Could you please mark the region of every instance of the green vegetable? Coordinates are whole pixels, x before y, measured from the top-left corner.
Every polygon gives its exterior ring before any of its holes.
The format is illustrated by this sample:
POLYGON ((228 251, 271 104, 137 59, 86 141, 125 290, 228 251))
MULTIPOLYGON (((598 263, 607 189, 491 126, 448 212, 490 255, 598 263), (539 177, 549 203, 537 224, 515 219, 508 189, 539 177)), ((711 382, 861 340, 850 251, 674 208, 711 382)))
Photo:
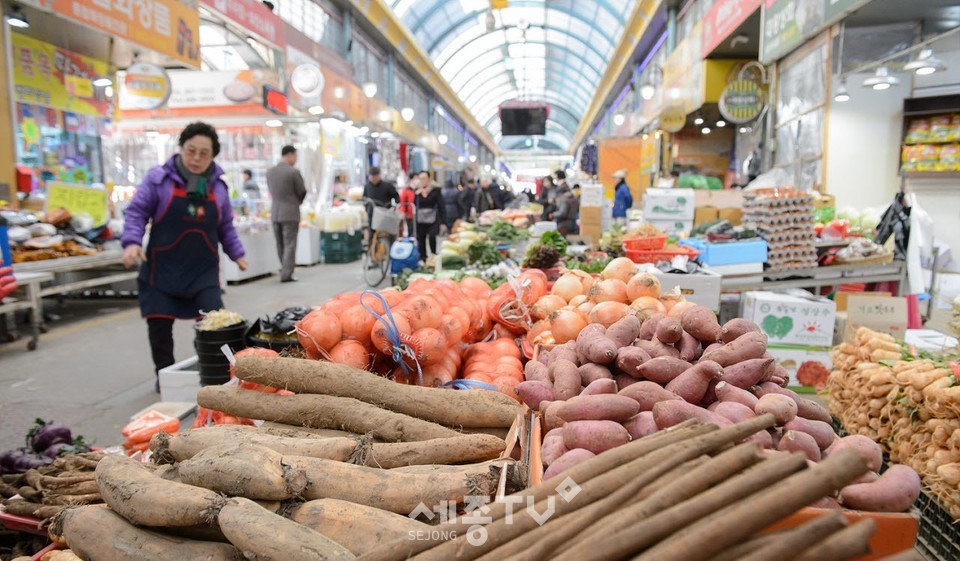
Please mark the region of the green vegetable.
POLYGON ((565 255, 567 250, 568 244, 564 236, 557 231, 548 231, 541 235, 540 239, 540 243, 546 245, 556 248, 561 255, 565 255))
POLYGON ((470 264, 482 266, 489 266, 497 264, 502 260, 502 256, 492 243, 484 241, 475 241, 467 249, 467 258, 470 264))
POLYGON ((512 243, 523 239, 527 237, 526 231, 517 228, 512 224, 506 221, 498 220, 491 227, 488 232, 488 236, 492 240, 512 243))
POLYGON ((444 269, 461 269, 467 265, 467 261, 463 256, 459 255, 443 255, 441 258, 441 267, 444 269))

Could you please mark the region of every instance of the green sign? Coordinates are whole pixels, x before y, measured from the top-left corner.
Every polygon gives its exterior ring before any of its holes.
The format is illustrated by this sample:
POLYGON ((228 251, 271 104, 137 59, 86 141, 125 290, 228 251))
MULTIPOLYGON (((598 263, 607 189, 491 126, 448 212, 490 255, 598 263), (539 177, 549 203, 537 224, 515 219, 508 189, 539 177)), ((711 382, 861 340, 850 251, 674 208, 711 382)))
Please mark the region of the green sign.
MULTIPOLYGON (((827 0, 818 1, 812 0, 765 0, 763 11, 761 62, 769 64, 781 58, 802 44, 806 38, 810 37, 822 28, 827 0)), ((848 0, 838 0, 843 3, 848 0)))
POLYGON ((721 93, 718 104, 721 114, 729 121, 736 124, 746 123, 756 118, 762 110, 765 104, 765 95, 760 85, 751 80, 735 80, 727 85, 721 93))

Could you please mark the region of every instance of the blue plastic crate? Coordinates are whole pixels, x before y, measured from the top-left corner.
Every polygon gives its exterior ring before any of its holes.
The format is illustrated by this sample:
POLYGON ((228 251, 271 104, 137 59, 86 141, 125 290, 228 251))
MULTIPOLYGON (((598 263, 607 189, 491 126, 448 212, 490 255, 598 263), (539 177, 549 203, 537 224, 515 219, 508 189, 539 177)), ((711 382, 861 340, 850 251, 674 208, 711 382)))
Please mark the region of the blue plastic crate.
POLYGON ((763 240, 758 240, 722 243, 710 243, 698 238, 689 238, 678 242, 682 245, 686 245, 700 251, 699 259, 704 263, 711 266, 733 265, 749 263, 765 262, 767 258, 767 243, 763 240))

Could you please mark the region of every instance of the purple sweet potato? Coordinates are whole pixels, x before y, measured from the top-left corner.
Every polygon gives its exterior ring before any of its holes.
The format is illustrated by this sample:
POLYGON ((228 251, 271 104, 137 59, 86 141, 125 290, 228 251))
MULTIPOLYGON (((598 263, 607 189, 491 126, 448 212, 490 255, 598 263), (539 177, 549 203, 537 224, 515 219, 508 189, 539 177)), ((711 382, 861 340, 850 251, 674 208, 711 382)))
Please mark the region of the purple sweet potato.
POLYGON ((703 361, 689 368, 671 380, 666 384, 665 389, 679 396, 689 403, 697 404, 703 399, 711 382, 717 380, 723 375, 724 369, 718 364, 712 361, 703 361))
POLYGON ((683 331, 688 333, 703 343, 710 344, 721 340, 722 330, 713 311, 706 307, 697 305, 688 309, 681 314, 680 321, 683 331))
POLYGON ((748 407, 752 410, 758 400, 757 397, 745 389, 740 388, 727 382, 726 377, 726 369, 723 378, 716 386, 716 392, 717 396, 720 401, 727 401, 736 402, 748 407))
POLYGON ((537 361, 549 368, 553 363, 556 357, 554 349, 549 350, 540 352, 537 357, 537 361))
POLYGON ((827 455, 832 454, 844 448, 852 448, 862 456, 866 461, 869 468, 873 471, 878 471, 882 464, 883 458, 882 451, 879 445, 868 437, 863 435, 849 435, 833 442, 826 451, 827 455))
POLYGON ((657 326, 655 336, 657 340, 665 344, 673 345, 680 340, 684 331, 678 319, 670 317, 668 317, 661 320, 657 326))
POLYGON ((756 417, 755 412, 748 407, 736 402, 726 401, 718 401, 710 407, 716 406, 712 411, 734 423, 738 423, 756 417))
POLYGON ((895 463, 874 482, 849 485, 840 490, 840 502, 847 508, 877 512, 903 512, 909 509, 920 495, 921 483, 919 476, 912 468, 895 463))
POLYGON ((718 398, 716 394, 716 387, 720 380, 719 378, 711 381, 709 383, 703 398, 700 403, 701 406, 707 406, 717 402, 718 398))
POLYGON ((824 450, 832 444, 835 438, 835 434, 831 425, 821 421, 805 419, 801 417, 797 417, 783 426, 787 430, 792 430, 804 432, 812 436, 816 441, 821 450, 824 450))
POLYGON ((781 451, 792 452, 800 452, 806 455, 809 460, 816 462, 821 461, 821 451, 815 439, 810 435, 801 431, 788 430, 783 435, 778 442, 777 449, 781 451))
POLYGON ((736 363, 728 366, 724 368, 724 373, 723 380, 729 384, 738 388, 745 389, 750 388, 769 376, 772 372, 774 367, 774 359, 769 359, 755 358, 736 363))
POLYGON ((639 339, 634 344, 634 346, 643 350, 653 358, 662 357, 668 357, 679 358, 679 350, 672 346, 664 344, 654 338, 654 340, 647 340, 639 339))
POLYGON ((525 380, 532 381, 538 381, 547 383, 552 385, 553 381, 550 374, 550 369, 540 361, 529 361, 524 367, 524 374, 525 380))
POLYGON ((545 429, 549 431, 563 426, 564 422, 558 415, 559 409, 564 402, 562 401, 555 401, 551 402, 542 402, 540 410, 543 417, 545 429))
POLYGON ((648 381, 639 381, 619 391, 619 395, 630 397, 639 403, 641 411, 652 411, 654 404, 662 401, 677 400, 682 400, 681 397, 665 389, 658 384, 648 381))
POLYGON ((632 439, 635 440, 659 431, 654 419, 652 411, 642 411, 622 424, 626 428, 632 439))
POLYGON ((656 403, 653 408, 654 419, 658 428, 663 429, 670 427, 690 419, 703 423, 713 423, 721 427, 728 426, 734 424, 724 418, 699 406, 691 404, 681 400, 673 400, 656 403))
POLYGON ((616 368, 620 373, 627 374, 639 379, 639 368, 645 363, 651 360, 651 356, 642 349, 635 347, 623 347, 618 352, 616 363, 616 368))
POLYGON ((551 430, 544 436, 541 448, 541 455, 543 463, 548 466, 555 462, 557 459, 568 451, 563 443, 562 428, 556 428, 551 430))
POLYGON ((628 314, 611 325, 606 331, 606 336, 615 342, 618 347, 626 347, 632 345, 639 335, 642 327, 640 319, 635 314, 628 314))
POLYGON ((594 453, 584 449, 573 449, 568 451, 554 461, 544 473, 544 481, 573 467, 578 464, 591 458, 596 457, 594 453))
POLYGON ((582 358, 589 362, 605 365, 614 362, 617 358, 620 347, 610 338, 606 336, 598 336, 593 338, 589 338, 578 344, 578 352, 582 352, 582 358))
POLYGON ((622 423, 640 412, 640 406, 634 399, 624 396, 614 394, 612 395, 581 395, 573 398, 563 403, 558 412, 561 419, 567 422, 597 420, 608 420, 622 423))
POLYGON ((640 380, 629 375, 620 373, 618 373, 613 377, 617 385, 618 392, 622 391, 626 388, 639 382, 640 380))
POLYGON ((638 375, 638 377, 656 382, 662 384, 666 384, 684 372, 692 366, 691 364, 678 358, 668 357, 657 357, 645 362, 638 367, 635 372, 626 372, 632 375, 638 375))
POLYGON ((613 378, 605 379, 598 379, 590 383, 581 391, 580 396, 614 394, 618 394, 618 387, 616 382, 613 378))
POLYGON ((563 428, 564 445, 570 450, 581 448, 591 451, 595 454, 599 454, 605 451, 627 443, 631 439, 628 431, 619 423, 607 420, 580 420, 566 423, 563 428))
POLYGON ((743 335, 750 332, 762 332, 759 326, 752 321, 742 318, 734 318, 727 322, 722 327, 722 343, 730 343, 743 335))
POLYGON ((701 342, 690 334, 683 332, 680 339, 675 345, 679 352, 679 358, 692 363, 698 360, 702 354, 703 351, 701 342))
POLYGON ((700 360, 712 360, 725 367, 754 358, 760 358, 766 352, 767 340, 766 334, 754 332, 750 332, 723 346, 704 353, 700 360))
POLYGON ((656 333, 657 326, 661 320, 667 317, 664 313, 656 313, 642 323, 641 329, 638 335, 638 339, 649 341, 652 340, 656 333))
POLYGON ((796 418, 797 408, 796 404, 790 397, 772 393, 762 395, 754 407, 754 411, 758 415, 769 413, 773 415, 778 426, 786 424, 796 418))
POLYGON ((564 401, 573 397, 579 395, 582 385, 580 374, 576 364, 567 360, 559 357, 555 362, 553 367, 554 387, 554 393, 557 400, 564 401))
POLYGON ((555 357, 554 364, 560 360, 566 360, 575 364, 578 362, 578 356, 576 351, 577 347, 574 341, 571 341, 554 349, 555 357))
POLYGON ((517 385, 516 392, 522 402, 535 411, 539 409, 541 402, 546 401, 553 401, 555 398, 553 385, 546 382, 540 381, 526 380, 517 385))
POLYGON ((789 397, 796 402, 798 409, 797 416, 813 420, 821 421, 825 423, 832 423, 832 419, 828 411, 821 405, 811 400, 801 397, 791 390, 786 389, 769 382, 765 382, 760 384, 755 391, 759 397, 767 393, 775 393, 789 397))
POLYGON ((586 363, 579 367, 582 383, 588 385, 597 380, 602 379, 613 379, 613 376, 608 367, 602 365, 590 363, 586 363))

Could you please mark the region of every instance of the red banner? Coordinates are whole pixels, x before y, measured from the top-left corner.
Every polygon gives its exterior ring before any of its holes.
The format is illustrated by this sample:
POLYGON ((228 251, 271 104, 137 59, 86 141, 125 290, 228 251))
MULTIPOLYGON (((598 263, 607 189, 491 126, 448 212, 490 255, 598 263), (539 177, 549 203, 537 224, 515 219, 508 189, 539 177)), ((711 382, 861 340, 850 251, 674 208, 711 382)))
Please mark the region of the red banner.
POLYGON ((702 57, 706 59, 712 51, 729 36, 761 6, 761 0, 717 0, 703 19, 702 57))
POLYGON ((284 36, 284 23, 280 18, 260 2, 256 0, 202 0, 202 4, 218 13, 234 23, 253 33, 265 41, 281 49, 285 47, 284 36))

